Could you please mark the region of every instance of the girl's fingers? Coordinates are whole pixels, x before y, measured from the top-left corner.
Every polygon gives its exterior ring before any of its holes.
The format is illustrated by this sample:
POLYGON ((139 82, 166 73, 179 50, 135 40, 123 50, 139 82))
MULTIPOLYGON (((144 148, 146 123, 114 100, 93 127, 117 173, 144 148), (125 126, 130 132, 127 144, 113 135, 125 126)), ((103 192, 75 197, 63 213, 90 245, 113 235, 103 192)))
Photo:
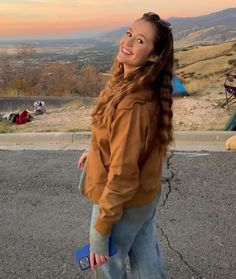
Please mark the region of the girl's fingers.
POLYGON ((107 257, 105 256, 100 256, 100 260, 102 264, 106 263, 107 261, 107 257))
POLYGON ((109 256, 104 256, 98 255, 92 252, 90 252, 90 261, 91 269, 93 270, 95 269, 95 265, 98 264, 98 265, 105 264, 109 258, 109 256))
POLYGON ((78 168, 82 170, 84 166, 84 162, 82 162, 78 164, 78 168))
POLYGON ((78 163, 77 165, 79 169, 82 169, 84 166, 85 162, 87 158, 87 156, 83 156, 83 155, 79 158, 78 163))
POLYGON ((95 254, 92 252, 90 252, 90 261, 91 269, 94 270, 95 266, 95 262, 94 257, 95 259, 95 254))
POLYGON ((81 162, 78 161, 78 166, 77 164, 78 168, 78 169, 82 169, 82 167, 83 167, 81 162))
POLYGON ((95 255, 95 259, 97 264, 101 264, 100 256, 96 254, 95 255))

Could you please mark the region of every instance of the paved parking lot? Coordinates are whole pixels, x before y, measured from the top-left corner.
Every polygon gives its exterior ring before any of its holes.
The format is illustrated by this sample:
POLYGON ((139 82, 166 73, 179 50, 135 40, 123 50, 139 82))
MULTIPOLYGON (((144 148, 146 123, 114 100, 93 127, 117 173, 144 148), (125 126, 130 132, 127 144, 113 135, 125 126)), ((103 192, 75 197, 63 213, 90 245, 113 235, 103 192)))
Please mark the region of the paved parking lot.
MULTIPOLYGON (((92 278, 91 272, 80 272, 75 263, 73 256, 75 249, 88 242, 88 233, 91 205, 77 193, 77 185, 79 174, 76 168, 76 163, 80 152, 71 150, 61 151, 40 150, 36 151, 12 151, 0 150, 0 278, 6 279, 38 279, 53 278, 57 279, 72 278, 92 278)), ((235 219, 236 154, 223 152, 212 153, 206 152, 176 152, 169 153, 163 175, 163 194, 158 208, 157 225, 157 235, 166 258, 170 279, 232 279, 236 278, 236 224, 235 219)))

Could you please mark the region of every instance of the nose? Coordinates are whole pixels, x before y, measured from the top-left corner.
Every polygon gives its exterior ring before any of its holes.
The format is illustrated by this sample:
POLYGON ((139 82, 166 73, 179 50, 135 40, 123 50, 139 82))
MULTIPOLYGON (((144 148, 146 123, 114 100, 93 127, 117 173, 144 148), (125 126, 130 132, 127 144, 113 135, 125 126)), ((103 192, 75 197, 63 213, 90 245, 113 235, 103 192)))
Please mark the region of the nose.
POLYGON ((133 38, 132 37, 128 37, 125 41, 125 44, 130 47, 131 46, 133 45, 133 38))

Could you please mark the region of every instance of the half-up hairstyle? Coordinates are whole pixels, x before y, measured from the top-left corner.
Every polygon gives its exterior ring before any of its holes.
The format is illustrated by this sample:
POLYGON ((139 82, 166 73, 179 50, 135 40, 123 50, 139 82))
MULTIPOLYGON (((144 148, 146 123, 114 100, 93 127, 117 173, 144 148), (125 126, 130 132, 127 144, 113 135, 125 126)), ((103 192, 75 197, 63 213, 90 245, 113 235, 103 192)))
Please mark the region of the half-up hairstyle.
POLYGON ((144 20, 152 24, 155 31, 154 46, 152 53, 152 55, 158 56, 157 61, 153 62, 149 61, 134 71, 129 73, 126 77, 124 77, 124 66, 116 58, 111 69, 111 76, 106 85, 104 90, 100 94, 96 105, 92 113, 92 124, 101 127, 107 124, 114 114, 117 104, 123 99, 125 95, 130 94, 138 90, 149 89, 154 93, 154 97, 156 101, 157 125, 153 137, 158 138, 161 151, 165 154, 169 145, 173 139, 173 132, 172 119, 173 115, 172 110, 172 93, 173 89, 171 84, 173 68, 173 38, 171 25, 167 22, 163 20, 155 13, 145 13, 139 20, 144 20))

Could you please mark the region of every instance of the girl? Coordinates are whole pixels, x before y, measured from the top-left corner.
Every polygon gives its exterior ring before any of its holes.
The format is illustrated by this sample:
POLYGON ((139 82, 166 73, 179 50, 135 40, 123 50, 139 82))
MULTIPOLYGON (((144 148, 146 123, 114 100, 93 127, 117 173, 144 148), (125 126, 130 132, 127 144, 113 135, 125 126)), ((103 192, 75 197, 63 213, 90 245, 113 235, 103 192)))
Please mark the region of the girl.
POLYGON ((152 13, 145 13, 143 17, 134 22, 120 40, 119 50, 111 70, 111 76, 105 88, 100 94, 98 101, 92 114, 92 133, 89 151, 81 156, 78 163, 79 168, 83 168, 86 160, 86 174, 83 187, 83 194, 94 204, 91 221, 90 234, 90 241, 91 247, 90 256, 91 268, 96 270, 97 278, 115 279, 126 278, 124 260, 128 255, 130 263, 132 278, 153 279, 167 278, 165 269, 156 239, 155 214, 157 205, 161 190, 161 178, 162 162, 172 138, 172 88, 171 84, 173 65, 173 38, 170 25, 156 14, 152 13), (108 254, 108 241, 111 234, 118 250, 117 254, 109 259, 108 254))

